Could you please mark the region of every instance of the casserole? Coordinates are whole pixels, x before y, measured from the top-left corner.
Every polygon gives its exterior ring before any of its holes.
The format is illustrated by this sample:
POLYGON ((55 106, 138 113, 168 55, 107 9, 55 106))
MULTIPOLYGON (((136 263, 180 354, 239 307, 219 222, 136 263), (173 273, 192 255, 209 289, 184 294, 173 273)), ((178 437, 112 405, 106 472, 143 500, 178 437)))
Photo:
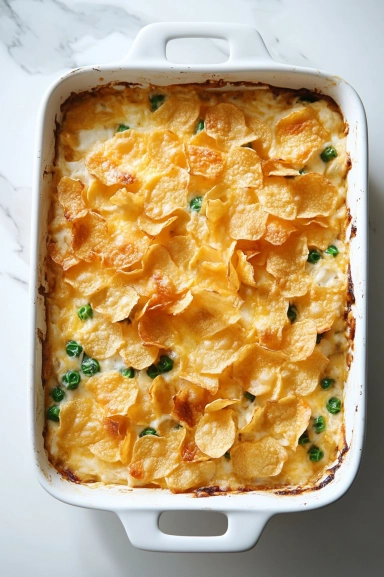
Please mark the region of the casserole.
POLYGON ((143 29, 138 36, 128 57, 119 67, 84 68, 68 74, 49 90, 42 105, 38 141, 38 158, 35 175, 33 225, 35 244, 33 248, 31 288, 33 311, 33 346, 31 352, 30 380, 32 387, 32 425, 39 479, 42 485, 53 495, 71 504, 114 511, 119 514, 133 544, 141 548, 165 551, 240 551, 253 547, 271 514, 319 507, 328 504, 342 495, 350 485, 357 471, 361 454, 364 424, 365 336, 366 248, 366 163, 366 128, 364 110, 356 93, 344 81, 315 71, 277 64, 271 61, 257 30, 242 26, 195 24, 156 24, 143 29), (44 451, 42 433, 44 418, 43 392, 41 385, 42 362, 41 343, 45 336, 44 313, 44 256, 43 251, 51 174, 50 170, 55 146, 54 130, 55 122, 60 122, 60 106, 72 92, 84 91, 114 81, 160 85, 213 81, 219 83, 264 83, 287 88, 317 90, 332 97, 339 105, 350 128, 347 144, 353 166, 348 176, 348 205, 351 216, 351 291, 354 285, 354 301, 351 305, 355 323, 355 340, 345 398, 346 441, 348 448, 341 457, 338 465, 328 472, 314 490, 306 492, 295 491, 257 492, 209 496, 202 500, 188 494, 173 495, 158 489, 128 489, 124 487, 87 486, 77 485, 61 478, 49 464, 44 451), (178 537, 161 533, 157 526, 159 515, 166 510, 200 510, 209 508, 228 515, 228 531, 221 537, 178 537), (231 52, 228 62, 214 67, 201 65, 189 67, 171 65, 165 58, 166 43, 171 39, 190 36, 223 38, 229 41, 231 52))

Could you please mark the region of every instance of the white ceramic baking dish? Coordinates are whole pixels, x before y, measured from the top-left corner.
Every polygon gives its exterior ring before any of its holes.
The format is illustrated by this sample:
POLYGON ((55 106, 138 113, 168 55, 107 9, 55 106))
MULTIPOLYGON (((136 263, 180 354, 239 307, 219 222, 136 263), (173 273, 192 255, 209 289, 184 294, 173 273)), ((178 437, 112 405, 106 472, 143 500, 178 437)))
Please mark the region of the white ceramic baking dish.
POLYGON ((137 547, 149 550, 185 552, 243 551, 255 545, 266 523, 273 514, 309 510, 330 504, 345 493, 355 478, 360 462, 364 435, 365 397, 367 240, 367 133, 365 113, 361 101, 353 88, 340 78, 315 70, 276 63, 271 58, 258 32, 253 28, 241 25, 197 23, 159 23, 145 27, 140 31, 128 56, 116 65, 78 68, 54 83, 45 95, 39 114, 33 194, 31 275, 30 283, 31 307, 31 343, 29 372, 31 429, 37 473, 41 485, 53 496, 72 505, 111 511, 118 514, 132 543, 137 547), (258 491, 245 493, 215 495, 199 498, 191 494, 175 494, 159 489, 132 489, 122 486, 79 485, 63 479, 48 462, 43 443, 44 403, 42 384, 42 340, 45 334, 44 287, 44 258, 48 196, 51 178, 50 171, 54 155, 56 122, 60 122, 60 106, 71 94, 116 81, 161 85, 204 82, 208 80, 251 83, 261 82, 286 88, 318 90, 334 99, 339 105, 349 126, 348 147, 353 166, 348 175, 348 204, 351 216, 351 276, 354 286, 355 302, 352 307, 356 322, 351 366, 345 392, 346 441, 348 450, 334 467, 327 472, 315 490, 286 493, 258 491), (224 535, 212 537, 194 537, 167 535, 160 531, 158 524, 160 513, 171 510, 188 511, 210 510, 225 513, 228 518, 228 530, 224 535), (166 45, 171 38, 222 38, 229 42, 230 54, 228 62, 212 65, 175 65, 166 60, 166 45))

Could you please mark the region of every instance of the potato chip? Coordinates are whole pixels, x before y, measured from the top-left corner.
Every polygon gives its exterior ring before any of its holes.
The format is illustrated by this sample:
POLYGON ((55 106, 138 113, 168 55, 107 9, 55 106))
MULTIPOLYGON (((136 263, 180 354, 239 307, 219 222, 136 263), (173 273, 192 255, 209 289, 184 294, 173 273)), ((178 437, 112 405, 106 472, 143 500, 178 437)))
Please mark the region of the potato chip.
POLYGON ((257 153, 261 158, 268 158, 268 152, 271 146, 272 142, 272 132, 270 128, 267 123, 254 116, 248 116, 245 118, 246 124, 253 134, 251 142, 252 142, 252 147, 257 153))
POLYGON ((110 197, 109 202, 114 205, 126 208, 127 209, 136 213, 140 213, 144 205, 144 198, 142 195, 134 193, 129 191, 125 188, 120 188, 110 197))
POLYGON ((102 254, 103 260, 103 264, 105 268, 117 270, 123 269, 131 266, 139 262, 144 256, 150 244, 150 239, 144 235, 140 238, 136 238, 134 243, 120 244, 109 243, 102 254))
POLYGON ((116 440, 112 440, 105 437, 96 443, 89 445, 89 450, 97 457, 103 461, 107 462, 112 463, 116 462, 120 460, 120 443, 116 442, 116 440))
POLYGON ((294 179, 292 188, 297 208, 297 217, 302 218, 312 218, 318 216, 328 216, 334 211, 338 198, 338 193, 335 186, 321 174, 313 173, 309 173, 301 176, 300 178, 294 179))
POLYGON ((215 474, 216 466, 214 462, 210 461, 202 462, 181 463, 166 479, 167 484, 171 491, 176 493, 186 491, 190 489, 207 486, 215 474))
POLYGON ((100 257, 107 246, 108 242, 108 227, 106 221, 99 214, 90 211, 86 216, 77 220, 73 224, 73 228, 72 247, 74 252, 77 257, 90 263, 100 257))
POLYGON ((168 95, 163 104, 153 113, 153 118, 154 122, 169 129, 179 135, 182 135, 186 132, 190 132, 194 130, 200 113, 200 101, 196 94, 184 92, 168 95))
POLYGON ((305 360, 292 363, 288 363, 283 366, 282 375, 282 385, 283 389, 287 395, 291 394, 303 396, 309 395, 315 390, 319 383, 320 376, 324 373, 329 361, 322 353, 315 348, 312 354, 305 360))
POLYGON ((201 374, 218 375, 228 366, 232 364, 239 354, 239 349, 242 342, 242 334, 237 325, 228 328, 215 335, 196 344, 196 348, 191 353, 189 357, 189 366, 192 366, 199 369, 201 374))
POLYGON ((235 323, 241 318, 241 314, 236 306, 231 303, 229 297, 224 297, 212 291, 203 290, 198 292, 194 293, 192 302, 189 307, 185 310, 182 317, 185 324, 185 329, 189 331, 197 341, 209 337, 235 323))
POLYGON ((264 411, 264 426, 271 436, 282 436, 288 442, 291 449, 295 450, 300 436, 307 429, 311 415, 311 409, 307 402, 300 397, 293 396, 282 398, 277 401, 267 401, 264 411))
POLYGON ((138 218, 138 225, 141 230, 149 235, 154 237, 160 234, 161 231, 174 222, 177 218, 177 216, 174 216, 161 221, 154 221, 148 217, 144 214, 141 214, 138 218))
POLYGON ((191 303, 193 299, 193 294, 189 291, 186 292, 181 298, 167 307, 167 312, 173 315, 177 315, 182 313, 191 303))
POLYGON ((308 248, 309 247, 317 248, 321 250, 324 250, 333 243, 334 239, 337 238, 338 234, 336 230, 333 227, 329 226, 324 227, 323 225, 312 221, 308 223, 302 224, 302 230, 307 239, 308 248))
POLYGON ((123 334, 124 342, 123 346, 119 352, 127 367, 132 367, 138 370, 144 369, 153 364, 157 357, 159 349, 153 346, 145 346, 139 336, 137 325, 135 322, 124 327, 123 334))
POLYGON ((282 295, 287 298, 303 296, 307 293, 310 287, 312 282, 311 278, 307 273, 302 272, 292 274, 288 277, 279 279, 278 286, 280 290, 282 295))
POLYGON ((141 340, 144 344, 161 348, 171 348, 174 344, 178 329, 176 326, 175 318, 159 310, 155 309, 153 310, 146 310, 142 317, 140 319, 138 325, 138 332, 141 340))
POLYGON ((189 366, 187 368, 188 372, 180 372, 178 376, 184 380, 194 384, 208 391, 213 395, 217 393, 219 386, 219 381, 217 376, 213 375, 203 374, 199 373, 189 366))
POLYGON ((282 245, 270 249, 267 257, 266 270, 278 279, 282 279, 286 278, 290 275, 303 273, 304 271, 308 255, 308 249, 306 239, 304 236, 291 235, 287 241, 282 245))
POLYGON ((150 132, 148 138, 148 152, 156 167, 158 167, 161 172, 165 169, 167 170, 171 165, 175 165, 181 168, 187 168, 187 163, 183 145, 179 138, 170 130, 157 129, 150 132))
POLYGON ((224 166, 224 155, 220 152, 207 147, 188 145, 186 147, 187 158, 191 174, 200 175, 212 179, 218 178, 223 170, 224 166))
POLYGON ((201 418, 196 427, 195 440, 197 445, 202 452, 213 458, 218 458, 224 455, 232 446, 235 440, 236 430, 232 411, 228 409, 221 410, 207 413, 201 418))
POLYGON ((181 460, 180 448, 185 436, 185 429, 180 429, 171 432, 167 437, 159 437, 152 435, 148 435, 138 439, 134 446, 132 460, 128 468, 129 474, 136 479, 147 482, 167 476, 177 467, 181 460))
POLYGON ((64 280, 82 294, 88 296, 108 286, 111 281, 112 276, 110 272, 102 268, 98 262, 87 263, 83 261, 77 264, 68 271, 65 271, 64 280))
POLYGON ((68 177, 62 177, 58 185, 58 199, 64 210, 64 215, 67 220, 75 220, 78 218, 84 217, 88 211, 83 199, 82 194, 84 187, 83 183, 79 180, 75 180, 68 177))
POLYGON ((157 415, 149 394, 150 384, 148 380, 145 382, 142 376, 138 374, 139 389, 135 404, 132 405, 128 410, 128 416, 131 422, 132 423, 145 427, 150 423, 157 418, 157 415))
POLYGON ((239 417, 238 427, 238 431, 241 433, 257 432, 261 430, 263 424, 264 416, 264 409, 254 403, 250 404, 250 413, 251 418, 248 417, 244 423, 239 417))
POLYGON ((274 216, 287 220, 292 220, 296 218, 297 209, 294 201, 294 197, 291 180, 283 177, 275 176, 270 176, 268 177, 264 177, 262 188, 258 189, 258 194, 259 200, 265 211, 274 216))
POLYGON ((284 353, 275 351, 268 350, 255 343, 255 344, 244 346, 238 359, 234 362, 233 375, 236 381, 247 391, 256 396, 268 393, 276 386, 279 370, 287 358, 284 353))
POLYGON ((124 439, 120 444, 119 449, 119 459, 122 463, 124 465, 128 465, 128 464, 131 460, 134 442, 133 441, 133 434, 129 432, 128 431, 124 439))
POLYGON ((79 258, 77 258, 73 252, 72 248, 68 246, 63 243, 50 242, 48 245, 48 253, 54 262, 60 266, 61 266, 64 271, 67 271, 80 262, 79 258))
POLYGON ((85 384, 86 388, 92 392, 98 403, 102 405, 109 415, 127 415, 129 407, 135 403, 138 393, 138 387, 136 379, 129 379, 123 376, 120 372, 114 371, 110 371, 92 376, 85 384))
POLYGON ((281 346, 281 350, 288 356, 291 361, 297 361, 304 360, 310 356, 314 350, 316 344, 317 332, 315 323, 310 319, 305 319, 307 320, 298 321, 286 327, 283 331, 283 337, 281 346))
POLYGON ((319 286, 314 284, 306 295, 296 298, 295 303, 300 313, 300 320, 311 319, 314 321, 318 334, 330 329, 335 320, 343 315, 345 298, 343 293, 338 292, 334 292, 325 287, 319 286))
POLYGON ((177 267, 183 270, 188 269, 189 264, 192 259, 196 249, 196 244, 194 240, 188 235, 182 235, 178 236, 175 236, 169 239, 166 247, 173 262, 177 267))
POLYGON ((321 123, 316 111, 311 106, 307 106, 299 110, 292 112, 278 121, 275 127, 275 135, 276 141, 279 146, 279 155, 286 160, 296 163, 303 164, 308 160, 311 154, 323 144, 329 140, 329 135, 321 123))
POLYGON ((174 405, 172 416, 183 424, 190 428, 195 427, 197 423, 202 416, 206 405, 210 396, 208 392, 198 386, 189 383, 183 388, 173 397, 174 405))
POLYGON ((220 143, 229 148, 231 146, 240 146, 254 139, 253 132, 246 126, 245 119, 243 112, 236 106, 230 103, 220 103, 207 109, 205 120, 205 130, 208 135, 214 138, 220 143))
POLYGON ((257 189, 262 188, 262 175, 260 159, 254 151, 248 148, 239 147, 230 151, 227 156, 225 170, 222 177, 226 185, 235 189, 249 187, 257 189))
POLYGON ((89 172, 103 183, 108 186, 116 184, 127 186, 135 185, 140 180, 139 175, 144 170, 148 162, 146 157, 147 147, 147 134, 145 133, 131 129, 126 131, 116 133, 114 137, 104 142, 99 143, 94 146, 86 157, 85 162, 87 168, 89 172))
POLYGON ((60 443, 64 451, 84 447, 88 447, 91 443, 96 443, 103 438, 104 434, 102 423, 103 423, 103 412, 95 401, 89 398, 81 397, 61 404, 60 413, 60 423, 57 434, 60 443))
POLYGON ((229 214, 229 219, 228 231, 231 238, 236 239, 257 240, 262 237, 265 231, 268 214, 264 210, 260 204, 256 203, 257 204, 237 205, 229 214))
POLYGON ((289 162, 282 159, 274 158, 262 162, 262 167, 263 175, 268 177, 269 176, 300 176, 300 171, 293 167, 292 163, 289 162))
POLYGON ((139 299, 139 296, 133 288, 128 286, 117 286, 115 285, 104 288, 92 296, 91 300, 92 308, 102 314, 104 318, 113 323, 123 320, 128 318, 133 308, 137 303, 139 299))
POLYGON ((173 167, 166 173, 155 177, 147 184, 145 192, 145 201, 144 210, 148 217, 159 220, 171 214, 177 210, 186 208, 187 202, 189 175, 184 169, 173 167))
POLYGON ((250 286, 257 287, 257 283, 255 282, 254 273, 254 269, 252 265, 248 262, 246 256, 242 250, 237 250, 236 253, 238 257, 238 264, 236 268, 237 273, 240 281, 244 284, 250 286))
POLYGON ((175 384, 171 381, 165 380, 163 376, 159 374, 154 380, 149 392, 154 408, 159 417, 164 415, 171 414, 174 408, 174 404, 173 397, 176 393, 176 389, 175 384))
POLYGON ((239 399, 221 399, 219 398, 206 405, 205 410, 206 413, 214 412, 225 408, 234 404, 239 403, 239 399))
POLYGON ((269 215, 266 225, 266 230, 263 237, 268 242, 273 245, 279 246, 283 244, 287 241, 290 235, 297 230, 291 223, 278 218, 274 216, 269 215))
POLYGON ((230 205, 229 202, 224 203, 219 199, 215 199, 213 200, 207 200, 206 205, 206 215, 207 219, 213 223, 215 223, 225 216, 227 213, 230 205))
POLYGON ((83 325, 81 329, 76 332, 76 337, 83 346, 84 350, 88 356, 98 359, 104 359, 110 357, 116 353, 124 343, 122 336, 122 330, 120 325, 111 323, 100 316, 98 316, 87 320, 83 325))
POLYGON ((87 204, 91 211, 99 213, 104 217, 116 211, 116 206, 110 201, 118 191, 120 185, 107 186, 95 178, 91 178, 86 193, 87 204))
POLYGON ((285 462, 288 458, 288 453, 280 443, 271 437, 265 437, 259 441, 253 442, 243 442, 235 447, 231 452, 231 460, 234 473, 240 478, 251 479, 259 477, 269 477, 278 475, 281 471, 285 462))

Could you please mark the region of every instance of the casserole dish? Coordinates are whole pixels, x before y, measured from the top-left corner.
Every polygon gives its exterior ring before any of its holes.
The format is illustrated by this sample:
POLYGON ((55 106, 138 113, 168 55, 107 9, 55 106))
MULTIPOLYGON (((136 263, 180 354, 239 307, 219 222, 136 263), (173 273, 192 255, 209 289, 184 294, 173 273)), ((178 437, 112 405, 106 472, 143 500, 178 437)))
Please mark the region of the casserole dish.
POLYGON ((157 24, 144 28, 138 36, 128 57, 117 66, 89 67, 73 71, 54 84, 47 93, 40 112, 34 189, 33 222, 34 242, 31 267, 32 343, 30 364, 31 402, 31 425, 39 480, 45 489, 54 496, 70 504, 117 512, 120 517, 133 544, 144 549, 163 551, 239 551, 248 549, 255 544, 267 520, 275 513, 313 509, 333 502, 347 490, 356 475, 361 455, 364 427, 364 405, 366 316, 365 305, 367 246, 367 162, 365 113, 359 98, 350 86, 340 79, 317 71, 278 64, 272 61, 257 30, 242 25, 180 24, 157 24), (44 289, 44 252, 52 162, 55 149, 55 125, 60 122, 60 107, 72 93, 89 90, 111 82, 126 82, 145 86, 151 84, 166 86, 170 84, 203 83, 209 81, 217 86, 233 83, 246 84, 264 83, 284 88, 316 90, 333 98, 340 107, 349 126, 347 146, 353 164, 348 176, 348 195, 347 202, 351 217, 350 230, 351 237, 350 250, 351 269, 350 294, 354 293, 351 305, 354 322, 352 327, 355 337, 350 354, 350 369, 346 385, 345 408, 346 448, 339 457, 339 462, 310 490, 253 492, 207 495, 202 500, 191 494, 173 494, 161 489, 132 489, 122 486, 78 485, 62 478, 49 463, 45 453, 42 433, 44 425, 44 403, 41 382, 42 368, 42 342, 45 336, 44 289), (216 537, 188 537, 165 535, 158 529, 158 520, 161 513, 168 510, 208 510, 225 513, 228 517, 228 530, 224 535, 216 537), (164 54, 168 40, 182 37, 211 37, 229 40, 230 56, 226 63, 213 66, 199 65, 188 67, 169 63, 164 54))

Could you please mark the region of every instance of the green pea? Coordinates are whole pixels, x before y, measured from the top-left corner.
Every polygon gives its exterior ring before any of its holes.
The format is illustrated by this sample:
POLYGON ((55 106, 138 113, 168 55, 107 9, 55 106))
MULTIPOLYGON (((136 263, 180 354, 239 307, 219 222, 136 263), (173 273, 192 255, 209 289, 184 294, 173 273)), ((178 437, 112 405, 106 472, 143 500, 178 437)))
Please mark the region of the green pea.
POLYGON ((148 428, 143 429, 139 435, 140 438, 145 436, 150 435, 158 436, 157 432, 154 428, 150 427, 146 427, 148 428))
POLYGON ((312 445, 308 451, 308 453, 310 461, 315 462, 319 462, 324 456, 324 454, 318 446, 312 445))
POLYGON ((225 459, 229 460, 231 459, 229 451, 228 453, 227 451, 224 455, 225 459))
POLYGON ((334 397, 333 397, 328 400, 328 401, 326 405, 327 410, 332 414, 336 414, 340 412, 341 410, 341 402, 338 398, 334 397))
POLYGON ((156 365, 152 364, 153 365, 149 366, 146 372, 148 376, 152 379, 156 378, 160 373, 156 365))
POLYGON ((329 146, 325 148, 320 155, 321 159, 326 163, 330 161, 338 156, 336 149, 332 146, 329 146))
POLYGON ((130 127, 129 126, 124 124, 120 124, 117 130, 118 134, 119 132, 123 132, 130 129, 130 127))
POLYGON ((122 370, 122 375, 127 378, 133 378, 135 375, 135 371, 133 367, 131 367, 122 370))
POLYGON ((318 335, 317 333, 316 340, 316 344, 319 344, 321 341, 323 337, 323 335, 324 334, 320 333, 318 335))
POLYGON ((66 348, 66 352, 68 356, 73 357, 79 357, 83 350, 83 347, 77 343, 78 342, 72 340, 67 343, 66 348))
POLYGON ((64 399, 65 395, 65 393, 63 389, 59 387, 56 387, 52 389, 50 393, 51 396, 55 402, 60 402, 64 399))
POLYGON ((315 430, 318 434, 326 430, 326 424, 324 418, 321 416, 320 416, 316 418, 315 417, 313 426, 315 430))
POLYGON ((298 444, 302 446, 310 442, 310 437, 309 439, 308 431, 306 431, 299 437, 298 444))
POLYGON ((203 198, 202 196, 197 196, 192 199, 189 204, 191 210, 198 212, 201 210, 203 198))
POLYGON ((254 402, 256 398, 256 396, 251 393, 247 391, 245 392, 244 393, 244 397, 251 402, 254 402))
POLYGON ((78 316, 80 319, 80 320, 84 321, 93 317, 93 310, 90 304, 89 304, 82 306, 78 311, 78 316))
POLYGON ((70 370, 66 372, 62 378, 62 382, 65 387, 69 390, 73 390, 77 389, 81 379, 80 380, 80 375, 78 371, 70 370))
POLYGON ((291 324, 295 322, 297 318, 298 314, 297 308, 293 305, 289 305, 289 307, 287 313, 288 318, 291 323, 291 324))
POLYGON ((152 111, 156 111, 164 102, 165 98, 165 95, 157 94, 159 95, 154 95, 149 98, 151 105, 152 111))
POLYGON ((82 372, 86 375, 90 376, 95 374, 100 371, 100 366, 98 361, 84 354, 84 356, 81 365, 82 372))
POLYGON ((56 405, 52 405, 54 406, 50 406, 47 411, 47 419, 51 420, 55 422, 59 422, 60 418, 59 417, 60 411, 60 407, 56 405))
POLYGON ((161 356, 159 361, 157 365, 157 370, 158 368, 159 373, 163 373, 171 371, 173 367, 174 363, 172 359, 168 356, 164 355, 162 356, 161 356))
POLYGON ((323 378, 320 383, 322 389, 327 390, 331 388, 335 383, 335 380, 331 378, 323 378))
POLYGON ((200 119, 197 125, 196 129, 195 134, 197 134, 203 130, 204 130, 205 124, 203 119, 200 119))
POLYGON ((334 256, 332 257, 336 257, 339 253, 339 251, 336 246, 332 245, 330 245, 325 251, 325 253, 334 256))
POLYGON ((316 250, 310 250, 308 256, 307 260, 312 264, 316 264, 322 257, 320 252, 316 250))

